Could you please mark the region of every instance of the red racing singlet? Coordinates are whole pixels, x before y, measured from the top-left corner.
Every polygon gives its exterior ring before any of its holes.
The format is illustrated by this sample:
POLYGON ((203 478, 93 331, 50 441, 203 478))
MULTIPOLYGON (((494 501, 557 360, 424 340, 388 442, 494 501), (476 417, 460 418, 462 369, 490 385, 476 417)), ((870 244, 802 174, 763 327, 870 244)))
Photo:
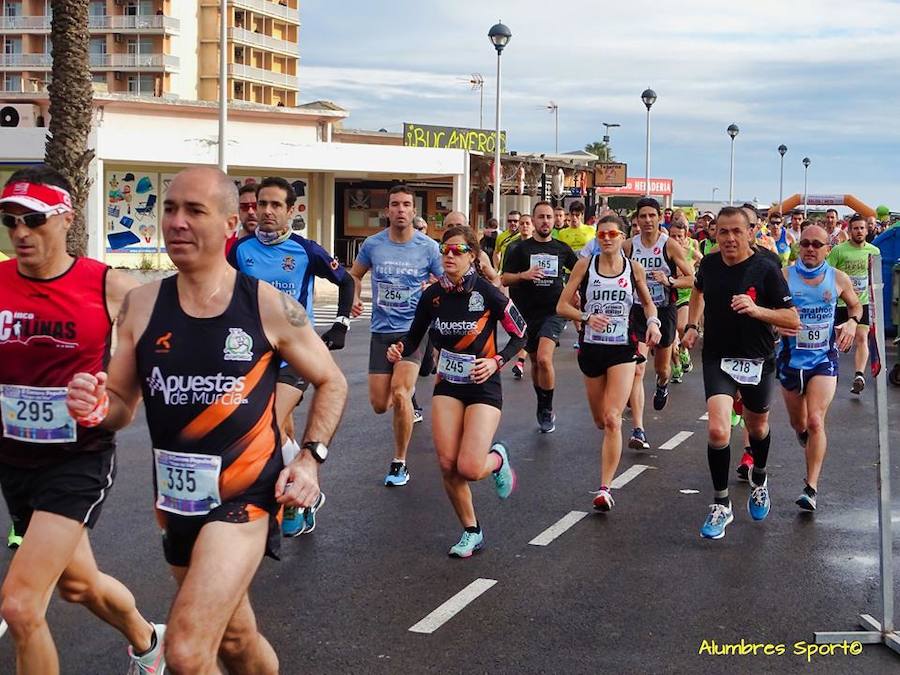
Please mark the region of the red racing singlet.
POLYGON ((3 434, 0 440, 0 462, 27 468, 44 466, 63 460, 75 451, 96 451, 112 448, 113 433, 102 429, 78 427, 68 414, 65 405, 65 390, 73 375, 78 372, 96 373, 103 370, 108 360, 112 324, 106 303, 105 279, 109 268, 104 264, 88 258, 77 258, 65 273, 53 279, 31 279, 20 274, 15 260, 0 262, 0 402, 2 406, 3 434))
POLYGON ((187 315, 180 306, 176 275, 163 279, 147 328, 136 344, 137 366, 155 459, 158 508, 182 515, 202 515, 218 505, 237 500, 274 509, 274 485, 283 466, 274 411, 274 396, 279 360, 263 330, 259 312, 257 280, 238 272, 229 306, 219 317, 197 318, 187 315))

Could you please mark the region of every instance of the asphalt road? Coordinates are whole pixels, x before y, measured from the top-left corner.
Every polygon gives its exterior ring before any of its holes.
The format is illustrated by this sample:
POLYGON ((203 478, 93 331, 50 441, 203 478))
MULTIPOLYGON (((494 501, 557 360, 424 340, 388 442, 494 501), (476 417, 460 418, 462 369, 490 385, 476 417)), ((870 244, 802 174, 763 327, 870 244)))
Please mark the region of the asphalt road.
MULTIPOLYGON (((646 425, 653 451, 625 451, 620 469, 635 477, 613 493, 618 505, 609 515, 592 513, 590 492, 599 486, 599 434, 591 422, 568 328, 557 354, 556 433, 537 434, 534 392, 528 379, 518 383, 504 372, 505 407, 499 435, 508 442, 520 480, 518 492, 501 504, 488 480, 473 489, 486 540, 486 550, 468 561, 445 556, 461 532, 443 491, 431 444, 428 417, 431 385, 422 379, 418 398, 426 407, 426 422, 416 426, 410 452, 411 482, 404 488, 386 490, 381 483, 392 454, 390 418, 371 413, 366 386, 368 335, 364 324, 355 324, 346 349, 335 354, 350 383, 350 403, 321 478, 328 499, 314 534, 284 541, 282 562, 264 560, 251 591, 261 628, 280 654, 282 673, 542 673, 793 672, 897 673, 900 658, 883 647, 866 645, 859 655, 806 656, 794 654, 795 642, 812 642, 814 631, 855 630, 859 613, 879 614, 874 386, 855 401, 845 374, 829 418, 830 445, 816 514, 801 514, 793 502, 803 485, 803 456, 781 406, 775 405, 769 479, 774 508, 766 522, 753 523, 746 511, 747 484, 732 484, 736 518, 722 541, 701 540, 698 533, 710 501, 701 374, 696 371, 672 389, 669 405, 661 415, 648 410, 646 425), (411 632, 411 628, 465 588, 487 589, 432 633, 411 632), (705 641, 785 645, 783 655, 716 656, 700 653, 705 641), (528 543, 573 511, 588 513, 545 547, 528 543), (693 434, 671 450, 657 449, 680 432, 693 434)), ((129 585, 148 619, 163 622, 174 593, 153 518, 149 440, 142 416, 119 436, 119 474, 92 539, 100 566, 129 585)), ((128 664, 122 637, 82 609, 54 599, 48 613, 66 674, 123 673, 128 664)), ((0 673, 13 672, 14 657, 9 636, 0 639, 0 673)), ((900 389, 888 393, 891 418, 900 420, 900 389)), ((893 462, 894 494, 900 493, 899 450, 893 462)), ((894 545, 895 577, 900 578, 900 546, 894 545)), ((894 499, 894 528, 900 528, 900 499, 894 499)), ((740 442, 735 435, 732 465, 738 461, 740 442)), ((895 424, 890 439, 900 449, 900 435, 895 424)), ((853 369, 845 357, 844 374, 853 369)))

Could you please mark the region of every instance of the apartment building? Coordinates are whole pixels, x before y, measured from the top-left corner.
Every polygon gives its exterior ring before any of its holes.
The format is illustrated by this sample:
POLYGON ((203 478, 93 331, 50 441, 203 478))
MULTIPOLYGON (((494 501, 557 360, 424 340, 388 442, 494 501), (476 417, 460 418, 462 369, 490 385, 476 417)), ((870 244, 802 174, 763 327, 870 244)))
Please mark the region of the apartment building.
MULTIPOLYGON (((225 7, 228 24, 226 48, 229 99, 290 107, 297 106, 299 51, 299 0, 92 0, 89 5, 90 65, 96 92, 192 100, 219 100, 220 11, 225 7)), ((52 13, 49 0, 0 0, 0 93, 43 93, 50 79, 51 61, 50 21, 52 13)))

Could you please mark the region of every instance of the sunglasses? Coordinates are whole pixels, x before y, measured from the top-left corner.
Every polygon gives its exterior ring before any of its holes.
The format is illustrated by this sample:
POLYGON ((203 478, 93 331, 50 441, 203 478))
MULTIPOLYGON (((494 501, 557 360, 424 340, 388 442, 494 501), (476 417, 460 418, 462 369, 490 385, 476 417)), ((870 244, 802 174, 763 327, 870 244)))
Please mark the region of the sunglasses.
POLYGON ((783 221, 779 220, 771 220, 773 221, 769 221, 771 225, 781 225, 783 221))
POLYGON ((514 223, 516 224, 520 222, 519 219, 509 219, 508 218, 507 223, 514 223))
POLYGON ((47 222, 47 215, 43 213, 34 212, 21 215, 2 213, 2 221, 3 225, 13 230, 17 225, 20 222, 30 229, 34 229, 43 225, 47 222))
POLYGON ((603 240, 611 240, 619 237, 621 233, 617 230, 599 230, 596 235, 598 239, 603 240))
POLYGON ((257 202, 246 202, 241 204, 240 202, 239 207, 241 211, 248 211, 252 209, 257 210, 257 202))
POLYGON ((460 256, 472 252, 472 247, 466 244, 448 244, 444 243, 440 245, 440 251, 442 255, 452 254, 455 256, 460 256))
POLYGON ((826 243, 821 241, 815 240, 804 240, 799 241, 799 246, 802 247, 807 248, 811 247, 817 250, 827 245, 826 243))

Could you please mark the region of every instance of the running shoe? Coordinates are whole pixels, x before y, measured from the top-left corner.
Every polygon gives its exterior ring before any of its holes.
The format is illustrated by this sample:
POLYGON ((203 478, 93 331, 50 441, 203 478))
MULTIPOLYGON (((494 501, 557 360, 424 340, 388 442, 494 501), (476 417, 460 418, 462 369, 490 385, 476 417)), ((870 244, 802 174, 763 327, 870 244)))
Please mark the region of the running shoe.
POLYGON ((393 461, 390 466, 389 471, 384 480, 384 484, 389 487, 396 486, 403 486, 408 483, 410 476, 409 472, 404 462, 393 461))
POLYGON ((751 490, 748 500, 748 510, 752 518, 757 521, 764 520, 769 513, 771 504, 769 492, 767 486, 767 477, 764 481, 762 485, 758 486, 753 483, 751 478, 750 482, 751 490))
POLYGON ((796 437, 801 447, 805 448, 807 444, 809 437, 808 429, 801 432, 796 432, 796 437))
POLYGON ((671 377, 671 382, 679 384, 683 382, 683 372, 682 368, 680 364, 673 364, 672 368, 671 377))
POLYGON ((661 385, 657 384, 655 394, 653 400, 653 404, 654 410, 659 411, 665 408, 669 394, 668 389, 668 383, 661 385))
POLYGON ((722 539, 725 535, 725 528, 734 520, 733 511, 730 505, 711 504, 709 513, 700 531, 701 537, 711 539, 722 539))
POLYGON ((693 369, 693 365, 690 353, 687 349, 682 349, 679 355, 680 364, 682 368, 684 373, 690 373, 693 369))
POLYGON ((815 511, 817 507, 817 493, 811 490, 808 485, 806 487, 795 502, 800 508, 806 511, 815 511))
POLYGON ((483 547, 483 531, 476 532, 471 532, 464 530, 458 543, 449 549, 448 555, 452 557, 463 558, 471 557, 474 553, 480 551, 483 547))
POLYGON ((324 504, 326 500, 324 493, 320 491, 320 493, 314 505, 303 510, 304 527, 300 533, 303 534, 310 534, 316 527, 316 513, 324 504))
POLYGON ((545 409, 537 412, 537 419, 540 433, 551 433, 555 431, 555 424, 556 414, 550 409, 545 409))
POLYGON ((517 478, 516 473, 511 466, 509 460, 509 451, 503 443, 497 442, 492 445, 491 450, 500 456, 502 461, 501 467, 492 473, 498 497, 501 499, 507 499, 515 489, 517 482, 517 478))
POLYGON ((166 624, 151 624, 156 638, 156 643, 154 648, 142 656, 136 656, 131 646, 128 647, 128 654, 131 661, 128 673, 131 675, 164 675, 165 671, 164 648, 164 639, 166 628, 166 624))
POLYGON ((303 510, 297 507, 286 507, 283 511, 281 529, 283 536, 287 538, 294 537, 302 534, 305 528, 305 520, 303 514, 303 510))
POLYGON ((649 450, 650 448, 645 432, 640 428, 634 428, 628 443, 628 448, 639 450, 649 450))
POLYGON ((422 422, 424 418, 422 413, 424 409, 418 408, 413 408, 413 422, 414 424, 422 422))
POLYGON ((577 342, 576 341, 573 345, 573 349, 578 350, 580 347, 579 343, 577 342))
POLYGON ((524 372, 524 361, 520 360, 516 360, 516 361, 512 368, 512 373, 515 380, 521 380, 523 376, 524 372))
POLYGON ((749 475, 753 465, 753 457, 746 449, 736 470, 736 472, 740 480, 745 481, 749 481, 749 475))
POLYGON ((604 512, 608 512, 615 506, 615 502, 609 490, 602 488, 596 492, 593 501, 593 508, 598 511, 604 512))
POLYGON ((855 375, 851 389, 851 393, 858 395, 864 390, 866 383, 864 377, 861 375, 855 375))
POLYGON ((741 415, 732 410, 730 414, 731 414, 731 427, 743 426, 743 419, 741 415))
POLYGON ((17 534, 15 530, 15 526, 11 524, 9 531, 7 541, 7 545, 9 549, 14 550, 18 548, 21 544, 23 540, 23 537, 17 534))

